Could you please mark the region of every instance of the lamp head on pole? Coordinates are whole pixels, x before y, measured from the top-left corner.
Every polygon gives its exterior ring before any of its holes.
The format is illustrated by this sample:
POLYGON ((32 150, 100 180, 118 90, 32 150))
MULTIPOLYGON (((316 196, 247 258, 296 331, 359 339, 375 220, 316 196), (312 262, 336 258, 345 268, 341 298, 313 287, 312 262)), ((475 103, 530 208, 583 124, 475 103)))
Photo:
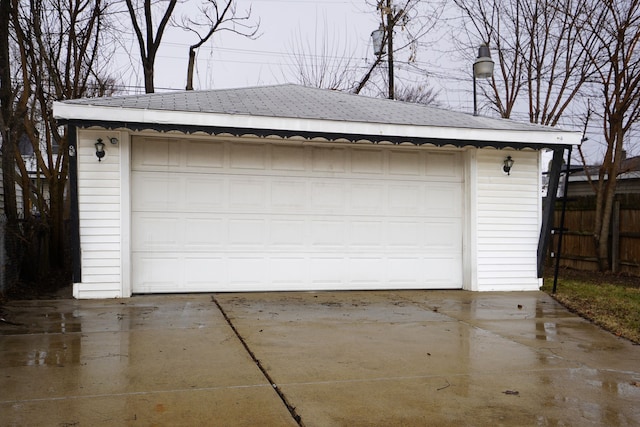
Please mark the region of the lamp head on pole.
POLYGON ((379 56, 386 53, 384 44, 383 43, 385 31, 382 23, 379 28, 375 30, 371 33, 374 55, 379 56))
POLYGON ((490 50, 487 44, 483 44, 479 46, 478 55, 473 65, 474 78, 488 78, 492 77, 494 69, 494 62, 491 57, 490 50))

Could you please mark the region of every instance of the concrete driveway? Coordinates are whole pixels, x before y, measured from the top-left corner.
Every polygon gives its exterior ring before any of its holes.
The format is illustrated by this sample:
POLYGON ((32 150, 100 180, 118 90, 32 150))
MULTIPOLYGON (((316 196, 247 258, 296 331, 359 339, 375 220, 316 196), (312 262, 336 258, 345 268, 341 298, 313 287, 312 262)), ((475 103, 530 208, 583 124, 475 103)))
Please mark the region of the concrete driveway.
POLYGON ((0 425, 94 426, 105 425, 343 426, 504 425, 640 425, 640 347, 618 338, 566 311, 544 293, 473 293, 461 291, 388 291, 378 292, 273 293, 143 296, 120 300, 78 301, 74 300, 18 301, 1 308, 0 337, 0 425))

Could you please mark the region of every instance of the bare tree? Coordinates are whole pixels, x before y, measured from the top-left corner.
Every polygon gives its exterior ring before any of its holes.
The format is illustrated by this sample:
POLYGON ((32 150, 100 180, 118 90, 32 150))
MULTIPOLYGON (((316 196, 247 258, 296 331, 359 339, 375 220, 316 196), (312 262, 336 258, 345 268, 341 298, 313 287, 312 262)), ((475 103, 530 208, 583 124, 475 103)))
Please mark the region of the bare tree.
POLYGON ((325 16, 320 27, 316 20, 313 40, 303 40, 300 30, 291 45, 289 57, 294 65, 289 74, 301 84, 305 86, 351 92, 355 90, 357 68, 355 51, 348 48, 349 43, 345 42, 343 37, 338 30, 329 27, 325 16))
POLYGON ((251 7, 242 14, 238 13, 235 0, 208 0, 200 6, 198 15, 194 18, 183 16, 180 24, 174 22, 175 25, 184 30, 195 34, 198 40, 195 44, 190 45, 187 70, 187 79, 186 90, 193 90, 193 77, 195 65, 196 51, 212 37, 216 32, 227 31, 251 39, 257 38, 258 34, 260 21, 251 22, 251 7))
POLYGON ((631 129, 640 119, 640 0, 592 0, 588 2, 592 13, 580 15, 583 28, 581 42, 596 70, 597 84, 602 90, 602 103, 603 133, 606 143, 606 151, 599 171, 598 180, 594 187, 596 195, 596 214, 594 232, 594 240, 596 244, 600 270, 609 269, 609 230, 618 176, 625 148, 631 129), (596 37, 595 42, 588 38, 591 33, 596 37))
POLYGON ((143 68, 145 91, 147 93, 154 93, 155 89, 154 84, 154 69, 155 61, 166 27, 169 22, 178 0, 169 0, 161 2, 152 2, 152 0, 125 0, 127 8, 138 44, 143 68), (163 3, 167 3, 166 8, 161 11, 161 18, 157 28, 154 28, 154 10, 156 8, 160 9, 159 5, 163 3), (138 4, 142 2, 142 7, 138 4), (154 9, 152 3, 156 5, 154 9))
MULTIPOLYGON (((421 47, 428 45, 425 36, 433 29, 444 9, 445 1, 426 2, 418 0, 377 0, 366 2, 368 9, 375 9, 379 17, 379 41, 384 48, 374 51, 374 59, 363 67, 355 59, 354 53, 339 47, 348 45, 325 38, 320 40, 317 36, 312 42, 298 40, 294 45, 292 55, 297 77, 302 84, 318 87, 349 91, 357 94, 368 91, 367 87, 373 87, 374 96, 396 97, 397 64, 405 66, 416 62, 421 47), (364 72, 357 70, 364 67, 364 72)), ((325 22, 324 34, 330 33, 325 22)))
POLYGON ((441 1, 424 2, 419 0, 376 0, 375 3, 366 2, 371 7, 375 7, 380 16, 379 27, 382 32, 381 43, 385 48, 375 52, 376 57, 356 86, 355 93, 360 93, 373 77, 376 70, 380 69, 381 65, 386 63, 386 76, 381 78, 386 81, 387 93, 388 98, 395 99, 396 76, 395 67, 396 62, 412 63, 416 60, 420 46, 425 46, 424 38, 433 29, 442 13, 445 3, 441 1), (401 31, 397 34, 397 29, 401 31))
POLYGON ((19 171, 17 179, 23 190, 25 213, 27 220, 31 214, 30 205, 44 219, 50 233, 49 251, 51 264, 55 269, 65 266, 64 200, 69 164, 67 136, 53 116, 51 108, 52 101, 82 97, 88 94, 100 94, 100 85, 109 83, 100 64, 107 5, 100 0, 71 0, 63 2, 52 0, 11 0, 11 30, 17 53, 16 66, 18 81, 14 96, 14 120, 19 120, 19 137, 26 137, 32 148, 35 159, 35 170, 29 170, 22 156, 16 149, 13 156, 19 171), (35 173, 46 182, 46 189, 30 180, 30 172, 35 173))
POLYGON ((440 92, 425 84, 426 85, 418 85, 404 86, 396 90, 395 97, 399 101, 415 103, 435 106, 438 105, 437 98, 439 93, 440 92))
POLYGON ((11 0, 0 0, 0 129, 2 141, 2 168, 4 199, 4 214, 6 218, 6 224, 0 223, 0 227, 5 227, 0 232, 4 233, 4 242, 7 255, 6 264, 2 266, 5 276, 9 279, 6 284, 7 288, 13 286, 13 282, 17 276, 19 259, 18 254, 18 244, 19 229, 15 182, 16 182, 15 171, 16 167, 15 156, 17 149, 17 141, 20 135, 19 124, 21 115, 16 106, 16 92, 13 88, 11 66, 11 53, 9 45, 10 35, 11 7, 11 0))
POLYGON ((579 17, 588 13, 588 5, 582 0, 496 0, 489 2, 474 0, 454 0, 465 16, 467 24, 467 37, 490 45, 497 54, 498 72, 494 74, 491 84, 491 93, 485 93, 500 117, 509 118, 522 102, 522 98, 526 99, 529 120, 533 123, 555 126, 579 93, 595 70, 588 56, 588 50, 593 49, 594 33, 583 33, 583 24, 579 17), (580 36, 583 43, 578 42, 580 36))

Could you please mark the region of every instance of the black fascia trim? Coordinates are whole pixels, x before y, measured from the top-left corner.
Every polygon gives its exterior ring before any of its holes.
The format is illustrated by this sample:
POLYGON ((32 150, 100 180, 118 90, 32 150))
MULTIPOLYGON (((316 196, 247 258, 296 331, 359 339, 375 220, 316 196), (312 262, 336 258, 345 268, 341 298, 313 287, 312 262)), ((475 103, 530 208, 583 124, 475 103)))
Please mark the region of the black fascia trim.
POLYGON ((72 125, 83 128, 95 126, 107 129, 114 129, 123 128, 135 131, 151 130, 161 132, 167 132, 176 131, 188 134, 199 132, 207 133, 212 135, 229 134, 239 137, 247 135, 255 135, 259 137, 279 136, 283 138, 300 137, 311 140, 315 138, 322 138, 332 141, 343 139, 348 139, 353 141, 366 140, 376 144, 382 142, 390 142, 394 144, 411 143, 418 146, 429 144, 440 147, 448 145, 458 147, 471 146, 481 148, 485 147, 521 149, 525 148, 540 149, 548 148, 552 149, 563 148, 568 148, 570 144, 529 144, 515 141, 509 142, 466 140, 457 140, 437 138, 414 138, 390 135, 342 134, 327 132, 316 132, 247 128, 169 124, 144 123, 113 121, 94 121, 67 119, 60 119, 59 123, 72 125))
POLYGON ((67 138, 69 153, 69 184, 70 206, 71 249, 72 259, 72 275, 73 283, 80 283, 82 280, 81 265, 81 248, 80 235, 79 212, 78 181, 77 148, 77 130, 75 125, 69 124, 67 131, 67 138))

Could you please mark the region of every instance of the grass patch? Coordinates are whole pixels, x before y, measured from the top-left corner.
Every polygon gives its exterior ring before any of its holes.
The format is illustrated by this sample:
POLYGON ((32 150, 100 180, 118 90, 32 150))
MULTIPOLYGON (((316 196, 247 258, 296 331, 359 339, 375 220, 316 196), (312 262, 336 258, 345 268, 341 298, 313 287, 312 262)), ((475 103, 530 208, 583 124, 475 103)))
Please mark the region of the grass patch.
POLYGON ((570 310, 600 326, 618 336, 626 338, 637 344, 640 344, 640 288, 636 285, 615 283, 606 279, 596 282, 591 279, 569 278, 559 277, 556 294, 551 294, 554 279, 545 279, 542 290, 547 292, 570 310))

